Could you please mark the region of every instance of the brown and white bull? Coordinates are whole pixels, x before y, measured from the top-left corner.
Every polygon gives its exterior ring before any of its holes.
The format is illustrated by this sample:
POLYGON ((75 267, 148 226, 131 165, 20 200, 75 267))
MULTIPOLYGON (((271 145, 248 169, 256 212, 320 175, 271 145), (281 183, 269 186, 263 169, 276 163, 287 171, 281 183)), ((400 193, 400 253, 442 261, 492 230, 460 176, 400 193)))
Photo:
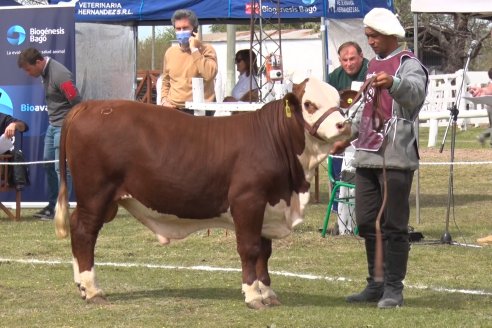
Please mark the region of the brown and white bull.
POLYGON ((181 112, 152 105, 128 101, 87 101, 76 106, 65 119, 60 143, 60 163, 61 181, 55 218, 57 237, 66 237, 70 228, 75 281, 83 298, 90 302, 105 302, 104 294, 97 284, 94 265, 94 252, 97 236, 104 223, 114 219, 119 204, 157 235, 159 243, 166 244, 172 239, 181 239, 198 230, 219 227, 235 231, 242 270, 242 289, 248 306, 256 309, 281 303, 272 289, 267 263, 272 252, 272 239, 287 237, 303 219, 303 211, 309 199, 309 182, 318 164, 326 158, 333 142, 348 132, 348 127, 343 125, 344 118, 338 109, 339 97, 336 90, 324 82, 311 78, 298 85, 284 99, 265 104, 259 111, 226 117, 195 117, 181 112), (77 205, 69 220, 67 197, 65 158, 71 171, 77 205))

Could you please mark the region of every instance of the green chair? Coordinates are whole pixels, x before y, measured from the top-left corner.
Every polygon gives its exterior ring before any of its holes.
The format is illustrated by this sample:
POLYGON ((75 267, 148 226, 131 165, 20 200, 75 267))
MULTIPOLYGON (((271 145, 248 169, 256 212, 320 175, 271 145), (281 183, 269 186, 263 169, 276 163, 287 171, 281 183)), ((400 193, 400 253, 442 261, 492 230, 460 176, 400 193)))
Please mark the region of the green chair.
MULTIPOLYGON (((329 166, 327 168, 329 180, 332 186, 331 193, 326 212, 323 225, 321 232, 322 237, 325 237, 327 229, 329 222, 330 215, 332 211, 333 204, 336 202, 340 204, 345 204, 348 206, 355 207, 355 197, 351 196, 345 197, 337 197, 337 193, 341 187, 345 187, 351 189, 355 189, 355 184, 350 183, 338 180, 334 178, 332 170, 333 160, 332 156, 329 156, 327 161, 329 166)), ((356 226, 353 231, 356 236, 358 234, 358 230, 356 226)))

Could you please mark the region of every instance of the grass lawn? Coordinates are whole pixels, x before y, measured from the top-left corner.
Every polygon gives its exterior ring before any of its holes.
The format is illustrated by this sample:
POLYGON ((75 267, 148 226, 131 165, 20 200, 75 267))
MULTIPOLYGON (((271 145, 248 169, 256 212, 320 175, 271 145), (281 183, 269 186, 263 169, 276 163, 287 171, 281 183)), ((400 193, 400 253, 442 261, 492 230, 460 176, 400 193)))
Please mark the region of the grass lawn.
MULTIPOLYGON (((72 279, 70 240, 56 240, 53 223, 32 219, 35 209, 23 209, 21 222, 11 222, 3 214, 0 218, 0 327, 314 327, 492 327, 492 280, 490 276, 492 257, 492 246, 480 247, 455 246, 437 242, 445 229, 449 184, 449 140, 442 155, 437 149, 426 149, 425 129, 421 129, 422 163, 418 176, 420 209, 416 210, 416 180, 411 197, 411 226, 424 234, 424 242, 412 244, 404 293, 406 306, 391 310, 378 310, 374 304, 364 305, 347 304, 343 297, 364 287, 366 274, 366 263, 362 240, 353 236, 329 236, 321 238, 319 231, 326 209, 328 190, 325 171, 320 167, 321 189, 319 204, 312 202, 307 209, 304 222, 290 237, 275 241, 270 266, 273 287, 284 305, 260 311, 248 310, 241 294, 241 278, 239 257, 236 252, 235 233, 218 229, 196 233, 184 240, 174 242, 167 246, 160 246, 151 232, 122 210, 114 221, 104 226, 100 234, 96 250, 96 269, 100 286, 107 294, 110 305, 88 305, 78 295, 72 279)), ((474 245, 476 239, 492 233, 492 148, 480 148, 475 139, 480 129, 457 132, 451 211, 449 217, 449 230, 454 242, 474 245), (468 162, 485 162, 479 165, 468 162)), ((333 213, 330 223, 335 220, 333 213)))

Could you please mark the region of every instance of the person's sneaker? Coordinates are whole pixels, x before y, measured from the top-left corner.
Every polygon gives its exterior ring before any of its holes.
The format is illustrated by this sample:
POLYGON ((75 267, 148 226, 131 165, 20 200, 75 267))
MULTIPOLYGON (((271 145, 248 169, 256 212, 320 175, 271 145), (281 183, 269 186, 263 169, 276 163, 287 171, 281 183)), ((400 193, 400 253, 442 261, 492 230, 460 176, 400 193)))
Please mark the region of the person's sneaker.
POLYGON ((47 206, 38 212, 37 212, 32 216, 36 218, 37 218, 41 220, 53 220, 54 216, 54 209, 49 206, 47 206))

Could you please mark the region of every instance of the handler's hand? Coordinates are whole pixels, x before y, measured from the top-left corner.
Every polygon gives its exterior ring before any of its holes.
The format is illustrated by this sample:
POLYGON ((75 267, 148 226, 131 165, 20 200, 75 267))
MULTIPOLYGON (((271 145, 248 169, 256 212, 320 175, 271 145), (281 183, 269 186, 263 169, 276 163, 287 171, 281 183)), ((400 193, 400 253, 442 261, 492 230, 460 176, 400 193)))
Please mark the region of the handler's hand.
POLYGON ((372 86, 374 87, 378 87, 386 89, 390 89, 393 84, 393 76, 390 75, 385 72, 380 72, 376 74, 376 78, 373 83, 372 86))
POLYGON ((332 154, 333 155, 342 153, 350 144, 351 143, 347 140, 342 140, 344 141, 338 141, 334 142, 333 146, 330 152, 330 154, 332 154))

